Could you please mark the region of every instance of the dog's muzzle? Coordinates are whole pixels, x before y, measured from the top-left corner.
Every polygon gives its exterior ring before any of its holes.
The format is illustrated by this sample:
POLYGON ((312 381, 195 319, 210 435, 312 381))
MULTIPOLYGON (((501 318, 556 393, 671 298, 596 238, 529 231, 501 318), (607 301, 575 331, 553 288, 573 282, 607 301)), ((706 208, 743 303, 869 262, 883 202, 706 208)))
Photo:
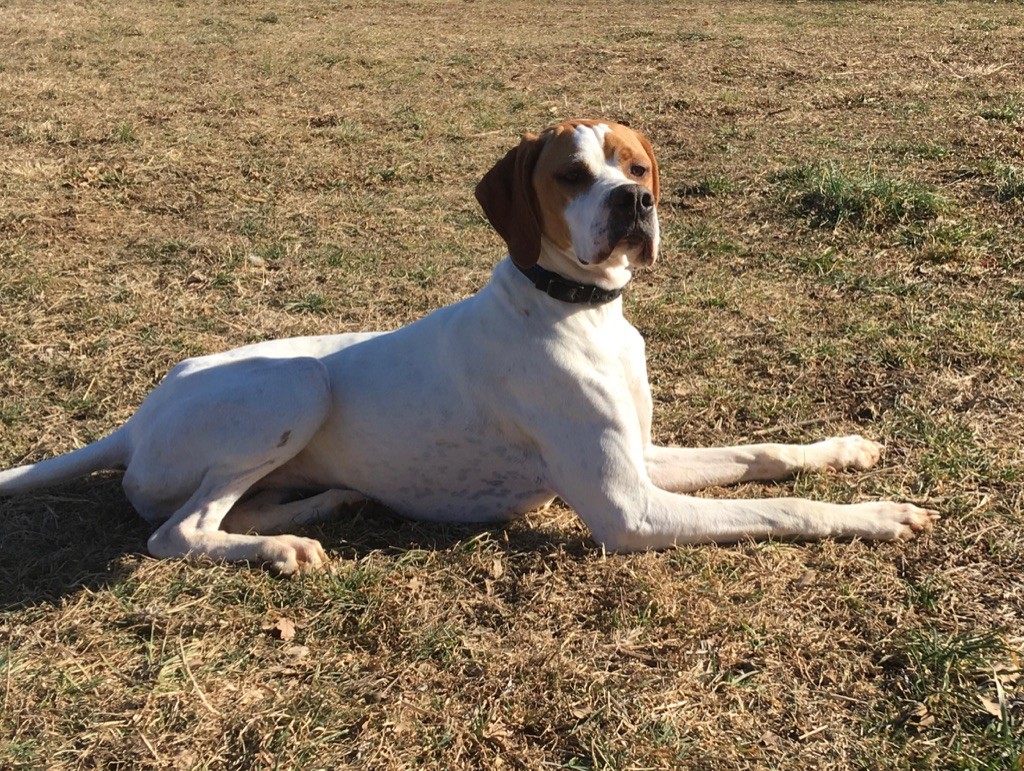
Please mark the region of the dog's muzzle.
POLYGON ((608 235, 609 254, 618 246, 623 245, 640 249, 638 261, 645 266, 654 262, 654 244, 656 229, 655 198, 649 189, 637 184, 619 185, 609 193, 607 202, 609 210, 608 235))

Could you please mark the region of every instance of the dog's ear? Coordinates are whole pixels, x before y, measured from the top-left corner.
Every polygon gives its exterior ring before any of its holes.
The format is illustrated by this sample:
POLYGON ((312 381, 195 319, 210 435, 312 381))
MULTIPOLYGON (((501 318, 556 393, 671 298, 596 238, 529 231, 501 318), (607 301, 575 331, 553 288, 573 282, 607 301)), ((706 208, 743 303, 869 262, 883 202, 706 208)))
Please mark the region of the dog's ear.
POLYGON ((520 266, 527 269, 536 263, 540 253, 542 222, 536 193, 531 179, 548 134, 540 135, 525 135, 518 146, 509 151, 483 178, 476 187, 475 195, 488 220, 506 243, 511 257, 520 266))
POLYGON ((658 166, 652 146, 645 136, 639 132, 635 132, 651 162, 652 182, 652 191, 656 203, 660 202, 660 184, 658 166))

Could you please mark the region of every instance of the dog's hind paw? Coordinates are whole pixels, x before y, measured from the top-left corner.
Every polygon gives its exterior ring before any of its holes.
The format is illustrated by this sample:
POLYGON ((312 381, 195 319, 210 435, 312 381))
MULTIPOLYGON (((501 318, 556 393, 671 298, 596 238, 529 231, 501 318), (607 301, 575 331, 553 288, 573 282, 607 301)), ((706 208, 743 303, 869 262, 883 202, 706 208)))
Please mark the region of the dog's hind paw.
POLYGON ((328 558, 320 543, 313 539, 288 534, 268 537, 261 551, 264 561, 278 574, 288 576, 316 571, 327 565, 328 558))

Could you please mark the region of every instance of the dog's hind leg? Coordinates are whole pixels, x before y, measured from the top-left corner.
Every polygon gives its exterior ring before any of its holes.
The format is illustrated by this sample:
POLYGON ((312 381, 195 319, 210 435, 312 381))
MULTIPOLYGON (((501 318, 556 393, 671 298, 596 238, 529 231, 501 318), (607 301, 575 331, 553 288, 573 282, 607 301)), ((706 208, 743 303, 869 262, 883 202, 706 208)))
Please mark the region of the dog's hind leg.
POLYGON ((217 560, 268 564, 279 573, 288 574, 307 572, 318 568, 328 560, 319 543, 312 539, 291 535, 264 536, 229 533, 218 530, 221 522, 233 505, 249 487, 266 473, 267 469, 259 467, 246 474, 230 479, 221 479, 214 473, 208 477, 179 511, 153 533, 148 542, 149 552, 157 557, 206 557, 217 560))
POLYGON ((362 494, 351 490, 332 489, 303 499, 283 503, 283 492, 275 490, 266 490, 236 504, 221 523, 221 529, 230 533, 256 533, 264 535, 285 532, 295 527, 307 525, 331 518, 343 507, 358 504, 367 500, 362 494))
POLYGON ((261 479, 296 456, 318 431, 331 407, 330 379, 321 361, 310 358, 248 359, 172 373, 142 406, 129 425, 133 449, 124 480, 124 488, 138 511, 152 521, 166 520, 149 539, 149 551, 157 557, 183 556, 267 563, 281 573, 301 572, 319 567, 326 557, 317 541, 290 535, 265 536, 223 532, 220 525, 235 504, 261 479))

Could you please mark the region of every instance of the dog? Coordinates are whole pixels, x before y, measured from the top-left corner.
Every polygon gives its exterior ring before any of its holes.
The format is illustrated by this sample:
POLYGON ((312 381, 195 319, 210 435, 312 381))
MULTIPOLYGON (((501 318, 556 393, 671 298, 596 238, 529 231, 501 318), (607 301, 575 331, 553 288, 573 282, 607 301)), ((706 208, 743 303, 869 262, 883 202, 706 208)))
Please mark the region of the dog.
POLYGON ((156 528, 147 543, 151 555, 263 563, 284 575, 316 570, 328 560, 319 542, 287 532, 368 498, 406 517, 431 521, 502 521, 544 506, 559 496, 578 513, 597 543, 613 552, 773 537, 903 539, 932 526, 938 515, 910 504, 884 501, 840 505, 801 499, 713 500, 686 495, 707 486, 783 478, 806 470, 871 468, 879 458, 882 446, 859 436, 835 437, 807 445, 768 444, 704 449, 659 446, 651 440, 652 407, 643 339, 622 314, 621 292, 636 268, 654 266, 659 253, 659 171, 651 145, 641 133, 611 121, 573 120, 524 138, 481 179, 475 197, 509 250, 479 293, 394 331, 274 340, 184 361, 173 368, 123 426, 97 442, 62 456, 0 473, 0 494, 19 493, 103 469, 124 469, 123 489, 136 510, 156 528))

